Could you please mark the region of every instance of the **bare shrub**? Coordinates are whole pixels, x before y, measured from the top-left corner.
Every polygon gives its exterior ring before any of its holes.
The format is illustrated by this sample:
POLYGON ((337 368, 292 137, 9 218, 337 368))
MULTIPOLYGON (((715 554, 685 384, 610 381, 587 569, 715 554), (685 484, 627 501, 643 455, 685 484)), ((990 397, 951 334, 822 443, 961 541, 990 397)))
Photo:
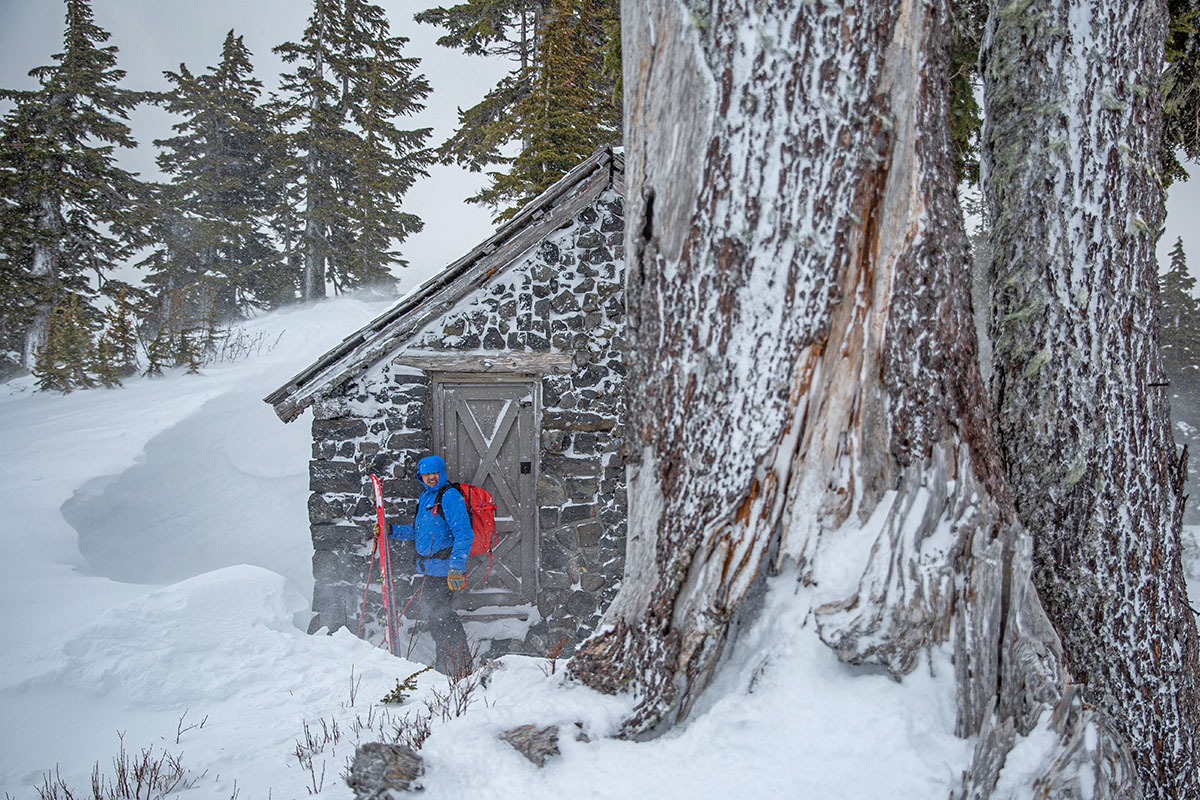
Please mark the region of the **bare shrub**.
MULTIPOLYGON (((94 765, 91 778, 91 800, 160 800, 171 793, 194 787, 201 776, 191 778, 182 765, 180 756, 167 751, 155 752, 153 746, 145 748, 136 754, 130 754, 125 747, 123 733, 119 733, 119 750, 113 761, 113 778, 103 775, 98 761, 94 765)), ((47 772, 43 777, 42 786, 37 789, 40 800, 84 800, 84 796, 75 794, 61 777, 60 771, 57 765, 53 774, 47 772)))
POLYGON ((220 336, 205 350, 204 364, 229 363, 272 352, 284 334, 283 330, 272 340, 267 338, 266 332, 260 331, 251 335, 244 327, 236 326, 223 329, 220 336))
POLYGON ((567 641, 565 637, 560 637, 546 649, 546 655, 547 663, 541 666, 542 673, 548 677, 555 674, 557 661, 561 656, 567 641))
POLYGON ((190 709, 185 709, 178 723, 175 743, 180 744, 181 739, 184 734, 193 730, 202 730, 208 720, 207 714, 199 723, 194 723, 185 727, 184 722, 190 709))

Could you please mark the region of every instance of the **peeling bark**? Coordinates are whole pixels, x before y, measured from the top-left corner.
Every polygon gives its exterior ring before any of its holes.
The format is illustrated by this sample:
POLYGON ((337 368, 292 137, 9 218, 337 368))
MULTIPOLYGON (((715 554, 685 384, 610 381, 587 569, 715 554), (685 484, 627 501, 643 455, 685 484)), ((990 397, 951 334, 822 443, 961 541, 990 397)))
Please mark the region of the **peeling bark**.
POLYGON ((881 180, 876 171, 890 144, 874 93, 889 26, 866 2, 848 9, 802 4, 762 13, 749 2, 693 4, 659 0, 646 8, 623 8, 628 155, 627 280, 631 424, 630 511, 626 587, 606 617, 613 629, 590 642, 574 660, 574 675, 607 690, 637 687, 644 700, 628 731, 637 734, 686 715, 720 658, 732 618, 782 532, 781 520, 804 415, 839 308, 860 319, 853 287, 869 286, 874 260, 862 254, 881 180))
POLYGON ((940 4, 801 4, 769 10, 747 2, 715 2, 704 7, 658 0, 649 9, 625 7, 629 221, 627 225, 631 444, 630 527, 625 588, 607 616, 608 632, 590 641, 574 661, 574 675, 604 690, 637 689, 643 701, 628 730, 633 735, 686 715, 719 658, 738 606, 776 548, 803 560, 811 557, 818 535, 866 519, 888 491, 899 490, 887 541, 879 543, 861 596, 822 610, 823 634, 846 658, 877 661, 901 675, 912 667, 919 647, 950 638, 956 564, 976 531, 993 540, 1005 520, 1002 476, 988 429, 986 395, 976 367, 965 241, 946 154, 944 77, 926 78, 929 57, 945 61, 940 4), (945 551, 923 550, 924 540, 947 514, 955 515, 957 543, 945 551), (982 511, 965 489, 997 500, 982 511))
POLYGON ((623 6, 628 207, 626 235, 629 351, 629 532, 626 579, 600 630, 572 659, 571 676, 605 692, 631 691, 639 700, 624 735, 651 736, 687 715, 713 674, 757 587, 784 558, 798 560, 804 581, 820 581, 822 552, 874 536, 857 591, 812 610, 820 637, 847 662, 885 666, 898 680, 932 647, 953 648, 959 735, 981 737, 956 797, 986 797, 999 786, 1010 750, 1040 746, 1041 776, 1014 796, 1082 796, 1084 775, 1094 776, 1098 797, 1139 798, 1128 751, 1110 721, 1082 703, 1064 663, 1063 646, 1031 582, 1033 543, 1015 513, 979 367, 970 297, 971 269, 954 183, 947 119, 947 9, 941 0, 823 3, 652 0, 623 6))

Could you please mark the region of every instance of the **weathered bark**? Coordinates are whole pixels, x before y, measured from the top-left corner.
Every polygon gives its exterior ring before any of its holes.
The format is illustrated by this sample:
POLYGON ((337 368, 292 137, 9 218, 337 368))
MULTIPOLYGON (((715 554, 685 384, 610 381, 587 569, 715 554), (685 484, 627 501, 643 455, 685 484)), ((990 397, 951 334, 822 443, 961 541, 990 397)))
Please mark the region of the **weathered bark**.
MULTIPOLYGON (((686 3, 657 0, 647 8, 623 5, 627 163, 627 329, 629 333, 629 536, 624 587, 606 618, 612 629, 587 644, 573 661, 573 674, 601 689, 635 688, 643 700, 628 732, 639 733, 687 714, 720 657, 733 616, 780 538, 794 459, 808 409, 838 308, 858 338, 866 334, 861 295, 874 277, 873 231, 889 143, 888 125, 875 94, 892 19, 867 3, 844 10, 808 4, 762 10, 747 2, 686 3)), ((828 383, 838 396, 835 414, 853 406, 857 380, 848 385, 828 383)), ((849 359, 861 358, 859 341, 844 344, 849 359)))
MULTIPOLYGON (((574 675, 603 689, 635 687, 644 698, 631 733, 686 714, 720 656, 732 618, 777 544, 796 556, 809 556, 817 534, 869 513, 904 474, 909 495, 922 489, 926 478, 970 476, 984 492, 999 491, 999 463, 986 445, 987 425, 970 333, 965 246, 944 151, 945 82, 924 80, 933 6, 861 2, 832 5, 717 2, 701 6, 658 0, 648 8, 624 7, 629 205, 627 236, 630 351, 630 531, 625 588, 608 615, 611 630, 591 641, 574 661, 574 675)), ((827 626, 842 652, 862 651, 867 633, 885 641, 872 657, 902 673, 912 664, 914 645, 948 637, 951 568, 944 557, 931 573, 908 637, 890 637, 879 620, 827 626)), ((1000 512, 991 508, 980 529, 999 528, 1000 512)))
POLYGON ((1137 758, 1140 779, 1147 798, 1200 798, 1200 676, 1195 623, 1186 603, 1179 532, 1184 466, 1175 455, 1155 323, 1156 265, 1154 246, 1164 216, 1156 170, 1160 129, 1159 77, 1166 11, 1160 2, 1116 0, 1009 2, 993 2, 982 61, 987 104, 983 159, 994 289, 995 394, 1005 467, 1020 518, 1035 538, 1034 578, 1041 600, 1062 637, 1067 663, 1087 702, 1108 711, 1137 758))
POLYGON ((996 784, 1009 748, 1041 723, 1056 731, 1038 781, 1064 796, 1083 796, 1089 780, 1108 797, 1138 797, 1120 740, 1069 689, 1059 641, 1031 584, 1031 544, 1013 511, 990 426, 988 398, 978 369, 970 301, 970 268, 953 179, 947 130, 946 7, 939 1, 756 4, 753 0, 653 1, 623 6, 628 207, 626 234, 629 353, 629 536, 625 582, 600 631, 572 659, 571 675, 602 691, 633 691, 640 700, 624 734, 644 736, 685 717, 707 684, 756 584, 784 558, 799 559, 806 580, 819 574, 820 549, 876 534, 857 593, 813 610, 821 636, 847 662, 880 664, 902 677, 929 645, 954 644, 959 734, 982 734, 959 797, 986 797, 996 784))

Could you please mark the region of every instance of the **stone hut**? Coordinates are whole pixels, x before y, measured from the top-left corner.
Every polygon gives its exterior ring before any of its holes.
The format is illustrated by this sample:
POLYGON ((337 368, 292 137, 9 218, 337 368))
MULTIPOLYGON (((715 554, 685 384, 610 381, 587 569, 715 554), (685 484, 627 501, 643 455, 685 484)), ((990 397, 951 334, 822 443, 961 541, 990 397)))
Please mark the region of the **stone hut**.
MULTIPOLYGON (((314 555, 313 630, 358 626, 375 520, 370 475, 382 478, 389 521, 412 521, 416 508, 416 460, 433 451, 445 457, 451 479, 482 485, 496 497, 499 540, 489 576, 486 556, 468 563, 468 589, 456 597, 470 639, 480 642, 481 655, 511 652, 540 655, 562 643, 565 656, 593 629, 616 590, 623 571, 626 497, 620 451, 624 410, 623 321, 623 154, 604 147, 530 203, 495 234, 265 398, 286 423, 313 407, 309 513, 314 555)), ((410 547, 391 549, 397 596, 404 600, 414 564, 410 547)), ((365 636, 378 637, 379 577, 373 577, 365 636)))

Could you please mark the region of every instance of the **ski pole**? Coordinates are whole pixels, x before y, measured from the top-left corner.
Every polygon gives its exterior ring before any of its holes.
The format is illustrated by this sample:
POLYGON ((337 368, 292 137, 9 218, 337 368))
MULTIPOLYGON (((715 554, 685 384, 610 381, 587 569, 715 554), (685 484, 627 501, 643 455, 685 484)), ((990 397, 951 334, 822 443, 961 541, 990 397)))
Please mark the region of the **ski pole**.
POLYGON ((357 633, 356 635, 361 639, 366 609, 366 606, 372 574, 375 562, 375 557, 378 550, 378 543, 377 539, 373 539, 372 550, 368 559, 368 567, 361 606, 360 611, 360 616, 357 633))

